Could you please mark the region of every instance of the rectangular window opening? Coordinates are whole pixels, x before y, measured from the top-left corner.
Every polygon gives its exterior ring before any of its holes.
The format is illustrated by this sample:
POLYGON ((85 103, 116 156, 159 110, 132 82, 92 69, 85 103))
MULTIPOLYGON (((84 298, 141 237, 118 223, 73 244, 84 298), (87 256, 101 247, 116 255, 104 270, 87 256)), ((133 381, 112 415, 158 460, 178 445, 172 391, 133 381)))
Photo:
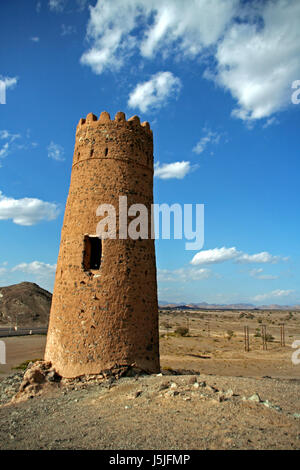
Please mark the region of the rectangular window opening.
POLYGON ((83 267, 85 271, 90 270, 99 270, 101 265, 102 247, 102 241, 99 237, 84 236, 84 244, 83 263, 83 267))

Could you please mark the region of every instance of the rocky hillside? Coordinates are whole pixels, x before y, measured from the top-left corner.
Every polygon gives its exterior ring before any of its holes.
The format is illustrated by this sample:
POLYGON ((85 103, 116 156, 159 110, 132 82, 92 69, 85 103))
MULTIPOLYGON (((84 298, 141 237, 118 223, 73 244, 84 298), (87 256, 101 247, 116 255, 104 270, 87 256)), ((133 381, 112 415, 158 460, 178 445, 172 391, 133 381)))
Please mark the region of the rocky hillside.
POLYGON ((0 326, 7 325, 14 325, 17 323, 19 327, 32 326, 47 326, 48 324, 50 310, 52 297, 51 293, 43 289, 36 284, 28 282, 24 282, 22 283, 5 287, 0 287, 0 326))

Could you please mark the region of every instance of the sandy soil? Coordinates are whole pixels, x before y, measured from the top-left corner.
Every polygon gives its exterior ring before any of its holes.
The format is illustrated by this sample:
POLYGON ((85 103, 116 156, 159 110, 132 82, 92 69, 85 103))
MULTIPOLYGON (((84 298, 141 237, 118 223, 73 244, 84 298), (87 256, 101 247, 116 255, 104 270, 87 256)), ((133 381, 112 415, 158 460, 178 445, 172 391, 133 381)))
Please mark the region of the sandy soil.
POLYGON ((78 384, 67 389, 56 389, 26 402, 0 407, 0 449, 171 449, 300 449, 300 408, 294 401, 299 398, 300 385, 299 381, 292 381, 268 379, 230 378, 201 375, 197 377, 185 376, 152 376, 135 379, 123 378, 116 383, 106 382, 92 386, 78 384), (255 402, 252 398, 255 392, 259 394, 262 402, 255 402))
POLYGON ((293 365, 291 360, 293 340, 300 339, 300 313, 291 316, 286 312, 251 313, 254 317, 240 317, 241 312, 198 312, 178 313, 167 312, 160 315, 160 342, 163 376, 145 376, 137 378, 123 378, 117 381, 112 378, 98 383, 88 383, 77 380, 68 385, 51 384, 40 395, 26 401, 12 404, 8 402, 18 388, 23 374, 8 376, 12 367, 28 359, 40 359, 43 355, 46 336, 6 338, 8 365, 0 367, 0 396, 0 449, 222 449, 300 449, 300 365, 293 365), (262 338, 254 336, 261 324, 267 324, 267 332, 274 337, 274 341, 268 343, 268 351, 262 351, 262 338), (250 352, 244 352, 243 326, 248 324, 250 331, 250 352), (280 346, 280 324, 284 321, 286 331, 286 347, 280 346), (189 335, 185 337, 175 335, 177 326, 189 326, 189 335), (173 375, 180 369, 194 370, 193 375, 173 375))
POLYGON ((273 312, 243 312, 241 317, 241 312, 198 312, 163 312, 160 316, 160 349, 162 366, 166 368, 190 368, 208 374, 232 376, 258 377, 267 376, 282 378, 300 378, 300 367, 293 364, 291 357, 294 350, 291 346, 296 339, 300 339, 300 312, 294 313, 291 319, 288 312, 277 311, 273 312), (263 350, 261 337, 255 335, 260 334, 262 324, 266 324, 267 332, 275 339, 267 344, 267 351, 263 350), (244 342, 244 328, 247 324, 249 328, 250 344, 250 351, 245 353, 244 342), (174 336, 174 331, 179 327, 189 327, 189 333, 187 337, 174 336), (280 323, 285 323, 285 348, 280 345, 280 323), (234 333, 230 340, 228 332, 234 333))
MULTIPOLYGON (((266 376, 288 378, 300 378, 300 367, 292 363, 291 357, 294 350, 291 346, 296 339, 300 339, 300 312, 294 313, 291 319, 287 311, 262 312, 252 311, 243 313, 253 318, 240 317, 242 312, 210 312, 206 311, 198 312, 171 312, 160 313, 160 344, 161 366, 170 370, 179 368, 191 369, 208 374, 235 376, 258 377, 266 376), (262 323, 267 326, 267 333, 274 337, 274 341, 268 342, 267 351, 262 350, 262 338, 254 335, 260 331, 262 323), (244 325, 249 325, 250 341, 250 352, 244 352, 244 325), (185 327, 189 326, 189 335, 185 337, 175 336, 174 332, 177 327, 185 327), (283 321, 285 325, 285 347, 280 347, 280 325, 283 321), (228 331, 233 331, 233 336, 228 340, 228 331)), ((37 335, 23 337, 1 338, 6 343, 7 355, 7 365, 0 365, 0 377, 11 372, 14 367, 27 360, 43 359, 46 336, 37 335)))
POLYGON ((15 367, 27 360, 38 360, 43 358, 46 342, 46 335, 33 335, 35 336, 14 337, 4 338, 0 338, 5 343, 6 347, 6 365, 0 364, 0 379, 13 371, 15 367))

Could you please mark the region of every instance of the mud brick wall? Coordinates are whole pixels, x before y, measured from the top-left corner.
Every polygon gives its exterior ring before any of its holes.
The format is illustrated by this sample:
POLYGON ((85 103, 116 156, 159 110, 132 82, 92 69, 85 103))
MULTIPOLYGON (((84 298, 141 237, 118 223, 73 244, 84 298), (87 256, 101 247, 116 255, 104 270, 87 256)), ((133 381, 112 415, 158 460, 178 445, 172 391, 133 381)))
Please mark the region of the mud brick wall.
POLYGON ((107 112, 103 112, 98 120, 92 113, 85 120, 81 119, 77 127, 75 147, 70 187, 65 211, 48 332, 45 359, 51 361, 56 370, 64 377, 74 377, 85 374, 96 374, 117 364, 126 365, 133 364, 149 372, 159 372, 158 310, 155 250, 154 239, 134 240, 130 239, 118 240, 119 227, 117 218, 117 238, 102 240, 101 266, 99 270, 85 268, 85 236, 95 236, 97 225, 101 218, 95 215, 99 204, 112 204, 119 213, 119 196, 128 196, 128 206, 137 203, 143 203, 150 212, 153 201, 153 136, 148 122, 141 124, 137 115, 127 121, 124 114, 119 111, 113 121, 107 112))

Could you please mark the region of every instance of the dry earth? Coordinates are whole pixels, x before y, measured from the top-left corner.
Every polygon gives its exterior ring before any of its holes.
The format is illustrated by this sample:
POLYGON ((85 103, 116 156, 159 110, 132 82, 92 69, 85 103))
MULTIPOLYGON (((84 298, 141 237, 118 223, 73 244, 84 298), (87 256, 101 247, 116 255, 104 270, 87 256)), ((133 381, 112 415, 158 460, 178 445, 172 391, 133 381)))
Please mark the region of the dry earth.
POLYGON ((0 437, 0 449, 212 449, 300 449, 300 365, 293 365, 291 359, 293 341, 300 338, 299 313, 276 312, 252 313, 253 318, 240 317, 241 312, 188 312, 178 313, 167 312, 160 315, 160 342, 163 376, 146 376, 86 382, 79 379, 68 383, 53 383, 30 399, 16 403, 8 402, 18 390, 23 374, 12 371, 11 367, 26 360, 42 357, 45 337, 10 338, 7 342, 9 365, 0 367, 0 437), (268 351, 262 351, 261 338, 253 336, 263 323, 267 325, 267 331, 276 339, 268 344, 268 351), (244 352, 243 327, 246 323, 250 329, 250 353, 244 352), (279 346, 280 332, 279 324, 284 321, 286 330, 286 347, 279 346), (190 328, 189 337, 174 336, 175 328, 186 325, 190 328), (174 375, 178 369, 194 370, 188 375, 174 375))
POLYGON ((0 287, 0 326, 13 326, 17 325, 20 327, 29 326, 32 328, 42 326, 46 326, 48 323, 52 297, 51 293, 34 283, 28 282, 24 282, 6 287, 0 287))

